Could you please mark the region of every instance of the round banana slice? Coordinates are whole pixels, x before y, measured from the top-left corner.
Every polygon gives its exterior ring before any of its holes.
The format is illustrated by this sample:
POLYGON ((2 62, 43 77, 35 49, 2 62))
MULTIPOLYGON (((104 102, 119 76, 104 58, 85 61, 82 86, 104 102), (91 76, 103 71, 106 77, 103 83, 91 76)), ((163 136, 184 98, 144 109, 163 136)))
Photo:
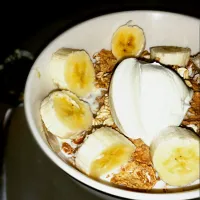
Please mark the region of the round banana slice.
POLYGON ((113 35, 112 38, 111 44, 112 48, 112 52, 115 57, 119 60, 123 59, 123 58, 132 56, 136 57, 139 56, 144 49, 145 45, 145 36, 143 30, 139 27, 135 25, 125 24, 117 29, 113 35))
POLYGON ((50 73, 53 80, 58 86, 61 89, 67 89, 71 91, 80 97, 84 97, 90 94, 94 88, 95 77, 95 73, 94 69, 93 64, 88 54, 83 50, 78 50, 66 48, 62 48, 58 50, 53 54, 49 64, 50 68, 50 73))
POLYGON ((151 59, 155 59, 159 60, 160 63, 167 65, 173 65, 182 66, 182 67, 186 66, 190 58, 191 50, 190 48, 177 47, 173 46, 158 46, 154 47, 151 47, 150 50, 150 57, 151 59))
POLYGON ((150 147, 153 162, 154 166, 160 177, 163 181, 172 186, 184 186, 192 183, 200 178, 200 165, 199 167, 200 161, 200 138, 195 134, 191 131, 184 128, 172 126, 162 130, 157 138, 155 138, 150 147))
POLYGON ((103 127, 98 129, 87 138, 82 145, 78 150, 76 154, 76 158, 75 162, 78 169, 79 169, 86 174, 90 176, 95 178, 99 178, 104 175, 120 167, 128 162, 131 157, 132 153, 135 151, 135 147, 133 143, 124 136, 111 128, 103 127))
POLYGON ((49 131, 53 134, 61 138, 68 138, 73 135, 76 134, 80 133, 81 131, 89 129, 92 125, 93 115, 88 104, 83 101, 79 100, 77 96, 72 93, 68 91, 57 91, 53 92, 42 101, 40 111, 42 119, 43 122, 48 131, 49 131))

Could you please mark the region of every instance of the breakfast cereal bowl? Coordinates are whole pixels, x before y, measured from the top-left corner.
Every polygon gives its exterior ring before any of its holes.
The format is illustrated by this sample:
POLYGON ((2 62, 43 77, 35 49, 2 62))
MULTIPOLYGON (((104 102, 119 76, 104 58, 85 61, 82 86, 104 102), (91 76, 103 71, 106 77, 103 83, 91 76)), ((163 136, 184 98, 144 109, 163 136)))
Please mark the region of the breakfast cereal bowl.
MULTIPOLYGON (((175 187, 171 186, 167 187, 164 183, 159 181, 155 171, 151 165, 151 161, 146 165, 137 160, 136 166, 145 170, 149 169, 153 174, 154 182, 140 187, 129 187, 118 180, 119 184, 95 178, 98 174, 97 165, 92 166, 92 158, 99 155, 100 147, 93 145, 97 143, 96 136, 89 140, 90 136, 101 132, 99 141, 105 142, 103 148, 109 147, 110 143, 117 144, 120 148, 125 147, 127 152, 136 151, 138 138, 128 138, 136 140, 133 143, 126 138, 117 134, 124 129, 116 122, 120 119, 114 117, 115 113, 108 110, 108 97, 109 93, 101 91, 108 91, 111 77, 115 67, 123 63, 123 59, 115 44, 114 34, 117 29, 123 25, 132 26, 137 30, 136 39, 138 39, 136 51, 131 51, 132 55, 125 54, 124 59, 134 59, 131 62, 140 55, 143 61, 150 59, 150 48, 157 46, 174 46, 184 48, 190 48, 188 60, 185 66, 180 67, 175 63, 172 68, 179 73, 185 83, 192 91, 196 86, 198 89, 199 79, 198 68, 193 71, 192 60, 199 51, 200 35, 199 28, 200 20, 192 17, 172 13, 156 11, 130 11, 110 14, 94 18, 70 28, 53 40, 40 54, 33 65, 30 72, 26 83, 25 94, 25 111, 28 123, 32 133, 38 144, 50 159, 59 167, 76 180, 88 187, 95 189, 100 192, 120 198, 133 199, 152 199, 156 200, 165 199, 190 199, 199 197, 199 189, 200 185, 198 180, 194 181, 193 183, 175 187), (84 60, 83 63, 87 63, 87 76, 92 80, 97 80, 95 87, 103 90, 95 90, 94 99, 87 93, 92 86, 88 85, 86 90, 81 90, 79 86, 71 82, 74 72, 63 70, 68 61, 69 67, 72 60, 68 59, 71 56, 77 57, 77 62, 80 61, 80 54, 84 60), (81 107, 83 112, 82 118, 70 118, 70 120, 63 122, 61 118, 60 102, 53 99, 55 95, 68 98, 73 106, 81 107), (60 116, 56 115, 54 111, 50 111, 55 102, 57 106, 60 116), (92 147, 90 152, 86 147, 83 151, 83 141, 92 147), (93 168, 95 172, 90 176, 87 174, 89 167, 93 168), (63 123, 57 122, 60 125, 53 126, 60 118, 63 123), (90 153, 83 159, 85 150, 90 153), (95 107, 88 108, 87 102, 95 107), (98 128, 101 124, 108 127, 98 128), (81 125, 77 128, 76 126, 81 120, 81 125), (58 136, 51 133, 58 131, 58 136), (94 103, 98 98, 98 106, 94 103), (74 135, 72 129, 78 132, 74 135), (109 133, 112 140, 108 139, 109 133), (93 65, 95 69, 91 72, 93 65), (100 114, 105 117, 101 119, 100 114), (74 158, 76 155, 79 159, 74 158)), ((198 131, 198 127, 194 127, 196 122, 190 125, 190 121, 186 116, 181 124, 192 128, 192 132, 198 131)), ((156 58, 160 56, 156 56, 154 63, 162 61, 156 58)), ((187 96, 191 100, 194 92, 187 96)), ((198 90, 195 98, 198 100, 198 90)), ((143 146, 148 152, 148 146, 143 146)), ((140 179, 138 184, 143 182, 140 179)), ((134 40, 134 36, 129 45, 134 40)), ((126 49, 122 52, 130 51, 126 49)), ((185 62, 185 57, 181 60, 185 62)), ((78 69, 77 73, 82 73, 78 69)))

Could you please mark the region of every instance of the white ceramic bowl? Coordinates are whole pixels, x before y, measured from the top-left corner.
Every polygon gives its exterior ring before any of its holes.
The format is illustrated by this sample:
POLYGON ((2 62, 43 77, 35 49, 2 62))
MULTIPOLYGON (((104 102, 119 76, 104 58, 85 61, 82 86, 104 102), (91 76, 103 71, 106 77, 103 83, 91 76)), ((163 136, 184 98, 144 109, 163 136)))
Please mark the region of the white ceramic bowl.
POLYGON ((49 92, 55 87, 52 83, 48 69, 48 63, 53 52, 62 47, 81 48, 86 50, 91 56, 102 48, 111 49, 111 38, 114 31, 121 25, 132 19, 135 24, 136 24, 143 28, 146 36, 146 49, 152 46, 163 45, 189 46, 192 50, 192 54, 199 52, 200 37, 199 26, 200 20, 190 17, 166 12, 152 11, 130 11, 128 12, 123 12, 110 14, 95 18, 82 23, 68 30, 67 30, 54 40, 43 50, 33 65, 27 80, 25 91, 25 111, 28 123, 35 138, 39 145, 51 160, 67 173, 76 179, 85 184, 100 191, 120 197, 131 199, 173 200, 198 198, 199 193, 199 189, 189 188, 191 189, 184 188, 185 191, 181 191, 164 193, 162 191, 153 191, 150 193, 144 193, 121 189, 104 184, 91 179, 63 161, 52 150, 48 144, 42 131, 41 122, 39 111, 40 103, 49 92), (38 75, 40 72, 40 78, 38 75))

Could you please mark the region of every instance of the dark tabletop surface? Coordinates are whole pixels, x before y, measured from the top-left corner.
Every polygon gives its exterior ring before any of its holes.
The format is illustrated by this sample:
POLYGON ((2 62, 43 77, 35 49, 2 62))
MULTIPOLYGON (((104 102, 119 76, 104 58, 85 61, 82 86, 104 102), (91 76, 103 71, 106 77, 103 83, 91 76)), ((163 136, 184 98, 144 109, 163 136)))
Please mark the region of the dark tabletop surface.
POLYGON ((17 2, 17 5, 8 1, 7 3, 0 3, 1 10, 0 15, 0 21, 1 27, 0 36, 0 61, 13 50, 16 48, 24 48, 29 50, 36 55, 43 49, 46 44, 58 34, 69 27, 87 19, 100 15, 113 12, 128 10, 160 10, 180 13, 200 18, 199 6, 195 3, 196 1, 192 0, 184 2, 174 1, 171 3, 168 1, 148 0, 150 1, 132 1, 131 3, 128 1, 123 1, 123 3, 107 4, 100 3, 96 1, 91 4, 83 2, 77 3, 77 1, 70 1, 71 5, 66 2, 66 5, 59 2, 50 3, 41 5, 42 3, 38 4, 33 1, 28 4, 17 2))
MULTIPOLYGON (((25 3, 15 2, 0 3, 1 12, 0 13, 0 87, 1 92, 0 99, 0 120, 2 119, 7 108, 11 106, 15 106, 19 103, 15 100, 20 97, 19 93, 23 88, 29 70, 34 60, 47 44, 59 34, 70 27, 87 19, 108 13, 126 10, 160 10, 180 13, 200 18, 200 10, 198 5, 193 0, 186 3, 173 1, 173 5, 167 1, 163 2, 153 0, 147 1, 127 3, 124 1, 120 4, 106 4, 95 2, 93 4, 72 2, 70 6, 67 1, 64 3, 56 1, 55 2, 42 5, 42 3, 38 4, 30 1, 25 3), (9 55, 16 55, 15 49, 21 49, 30 52, 33 57, 33 60, 28 60, 18 61, 13 64, 6 64, 6 70, 1 71, 1 65, 9 55), (14 89, 17 94, 11 93, 14 89), (10 84, 5 80, 11 80, 10 84)), ((6 196, 5 200, 45 200, 84 199, 99 199, 99 198, 82 189, 76 184, 61 170, 47 158, 38 146, 28 130, 24 115, 23 108, 17 108, 17 112, 12 116, 10 125, 8 128, 5 140, 0 139, 2 148, 2 142, 5 147, 5 161, 6 171, 3 175, 7 182, 4 182, 4 188, 6 185, 6 196), (46 171, 45 165, 47 165, 49 171, 46 171), (47 174, 54 174, 55 178, 51 176, 47 174)))
POLYGON ((24 107, 17 107, 13 112, 9 127, 6 133, 8 137, 7 136, 6 144, 4 166, 4 171, 2 179, 3 182, 2 187, 2 200, 73 200, 71 199, 79 200, 83 199, 92 200, 94 199, 99 200, 103 199, 85 190, 78 185, 62 170, 53 163, 45 154, 37 144, 30 131, 25 118, 24 107))

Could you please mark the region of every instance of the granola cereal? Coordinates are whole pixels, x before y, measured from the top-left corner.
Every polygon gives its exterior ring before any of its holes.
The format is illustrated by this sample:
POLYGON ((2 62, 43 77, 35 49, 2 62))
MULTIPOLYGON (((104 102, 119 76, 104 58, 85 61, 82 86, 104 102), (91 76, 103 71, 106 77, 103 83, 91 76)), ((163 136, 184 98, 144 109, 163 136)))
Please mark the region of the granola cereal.
POLYGON ((73 154, 75 150, 75 149, 71 147, 68 143, 64 142, 62 145, 62 147, 63 151, 67 154, 73 154))
POLYGON ((114 122, 113 121, 111 115, 110 108, 108 106, 104 105, 103 105, 97 113, 97 115, 94 119, 93 121, 93 125, 97 126, 98 125, 105 125, 112 126, 114 122))
POLYGON ((194 92, 194 93, 191 103, 191 107, 189 108, 187 113, 182 123, 183 126, 191 127, 192 126, 196 127, 196 131, 195 132, 200 135, 200 92, 194 92))
POLYGON ((96 75, 96 82, 95 84, 97 88, 103 88, 107 90, 108 90, 112 74, 113 71, 116 65, 117 61, 117 59, 113 56, 112 52, 108 50, 102 49, 100 52, 96 53, 93 57, 95 60, 94 67, 96 75))
POLYGON ((96 53, 93 57, 96 61, 95 64, 95 68, 96 72, 102 72, 104 73, 113 72, 113 70, 117 62, 117 60, 114 56, 111 51, 104 49, 103 48, 100 52, 96 53))
POLYGON ((113 176, 111 179, 111 183, 123 186, 134 189, 140 189, 149 190, 153 188, 157 181, 155 171, 152 166, 149 166, 145 164, 142 164, 136 161, 133 161, 129 163, 124 167, 122 169, 119 173, 113 175, 113 176))
POLYGON ((151 159, 150 150, 148 146, 139 138, 140 139, 131 139, 129 138, 133 143, 136 147, 136 149, 132 156, 131 161, 121 169, 119 173, 113 175, 111 182, 115 184, 125 186, 130 188, 139 189, 144 189, 148 190, 153 188, 153 187, 156 183, 158 179, 156 176, 156 173, 153 167, 152 161, 151 159))
POLYGON ((182 120, 181 126, 185 127, 189 127, 193 129, 196 133, 200 135, 200 69, 194 64, 193 59, 192 60, 191 58, 186 67, 172 66, 172 69, 176 71, 182 78, 187 86, 193 90, 194 92, 194 94, 190 104, 191 104, 191 106, 188 110, 183 121, 182 120))
POLYGON ((191 106, 185 116, 184 120, 183 120, 181 125, 184 126, 188 127, 192 127, 192 128, 196 133, 200 135, 200 69, 197 67, 195 65, 192 61, 189 61, 189 62, 185 69, 188 71, 188 78, 187 76, 183 76, 184 79, 186 84, 188 85, 188 87, 192 88, 194 92, 193 97, 191 101, 191 106))
POLYGON ((191 59, 196 66, 196 67, 200 69, 200 51, 199 53, 192 57, 191 59))
POLYGON ((136 139, 133 139, 129 138, 136 147, 139 147, 143 145, 144 143, 140 138, 136 139))
POLYGON ((145 164, 149 166, 152 166, 152 162, 151 158, 150 151, 149 147, 144 143, 142 145, 138 146, 133 154, 132 158, 134 158, 132 159, 140 163, 145 164))
POLYGON ((141 53, 140 58, 146 60, 150 60, 150 53, 146 50, 145 50, 141 53))
POLYGON ((107 91, 102 91, 102 95, 96 98, 97 103, 98 101, 99 107, 100 109, 104 104, 105 99, 106 97, 107 91))
POLYGON ((84 140, 86 136, 86 133, 79 135, 78 137, 72 140, 73 142, 74 143, 78 145, 82 143, 83 143, 84 140))
POLYGON ((104 93, 106 94, 100 98, 99 101, 100 102, 102 106, 101 106, 99 111, 97 112, 96 116, 93 121, 93 125, 96 126, 102 125, 107 126, 113 126, 114 124, 114 122, 112 118, 109 104, 109 100, 108 93, 104 93))
POLYGON ((111 79, 112 74, 110 73, 105 73, 99 72, 96 77, 95 87, 96 86, 98 88, 103 88, 107 90, 109 89, 109 87, 111 79))
POLYGON ((176 68, 174 68, 178 73, 184 80, 187 86, 191 88, 195 91, 200 91, 200 69, 197 67, 196 67, 194 63, 191 60, 187 63, 189 64, 185 67, 180 67, 176 66, 176 68))

